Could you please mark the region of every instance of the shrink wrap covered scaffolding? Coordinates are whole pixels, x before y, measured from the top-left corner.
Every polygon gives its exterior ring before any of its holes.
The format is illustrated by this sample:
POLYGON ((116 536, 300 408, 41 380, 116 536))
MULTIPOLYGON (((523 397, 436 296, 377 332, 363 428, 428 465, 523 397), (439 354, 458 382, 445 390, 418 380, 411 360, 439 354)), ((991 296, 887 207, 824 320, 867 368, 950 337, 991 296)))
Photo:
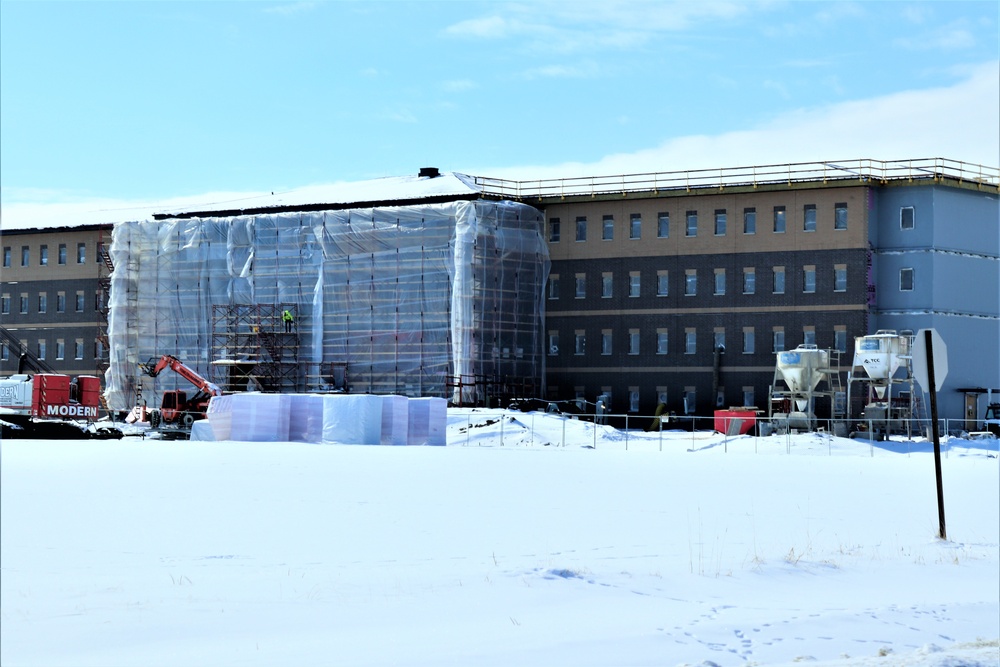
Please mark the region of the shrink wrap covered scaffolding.
POLYGON ((330 390, 339 369, 352 392, 440 397, 468 403, 484 400, 481 386, 465 378, 521 378, 540 387, 543 370, 543 298, 549 263, 541 212, 529 206, 505 201, 461 200, 442 203, 207 217, 184 217, 116 224, 110 253, 115 269, 111 277, 109 324, 110 364, 106 379, 109 406, 124 410, 142 401, 158 406, 164 390, 188 388, 178 376, 140 377, 138 363, 167 353, 230 389, 245 389, 248 377, 266 391, 289 393, 330 390), (279 315, 287 308, 296 316, 292 332, 285 334, 279 315), (237 368, 242 368, 242 388, 228 381, 237 368), (246 340, 256 341, 256 358, 241 347, 246 340))

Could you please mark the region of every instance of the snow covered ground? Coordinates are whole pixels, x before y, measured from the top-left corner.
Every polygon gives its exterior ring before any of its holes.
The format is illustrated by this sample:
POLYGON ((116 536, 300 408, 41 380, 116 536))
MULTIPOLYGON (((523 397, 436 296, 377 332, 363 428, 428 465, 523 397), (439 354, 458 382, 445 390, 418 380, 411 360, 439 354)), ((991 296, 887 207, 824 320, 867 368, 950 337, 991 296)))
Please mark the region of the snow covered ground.
POLYGON ((945 439, 942 462, 948 541, 939 540, 933 453, 927 441, 874 443, 816 435, 729 438, 706 432, 627 433, 539 413, 450 410, 448 447, 366 447, 275 443, 124 441, 3 441, 0 458, 0 665, 15 666, 342 665, 781 665, 792 664, 938 667, 1000 663, 1000 470, 996 440, 945 439))

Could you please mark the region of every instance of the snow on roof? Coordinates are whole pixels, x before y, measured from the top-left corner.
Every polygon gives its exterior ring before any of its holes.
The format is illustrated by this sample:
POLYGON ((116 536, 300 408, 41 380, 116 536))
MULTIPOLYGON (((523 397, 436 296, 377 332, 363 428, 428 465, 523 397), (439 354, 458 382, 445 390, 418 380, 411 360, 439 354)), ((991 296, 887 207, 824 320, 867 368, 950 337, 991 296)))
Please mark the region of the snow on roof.
POLYGON ((67 228, 103 225, 129 221, 148 220, 165 215, 171 217, 195 213, 208 214, 246 210, 275 209, 279 210, 300 207, 318 208, 324 206, 343 208, 355 203, 386 203, 451 198, 468 198, 482 194, 471 178, 462 174, 442 172, 438 177, 416 175, 375 179, 355 182, 338 182, 272 192, 220 192, 155 201, 133 202, 114 200, 92 200, 84 202, 36 203, 3 203, 0 225, 4 231, 67 228))

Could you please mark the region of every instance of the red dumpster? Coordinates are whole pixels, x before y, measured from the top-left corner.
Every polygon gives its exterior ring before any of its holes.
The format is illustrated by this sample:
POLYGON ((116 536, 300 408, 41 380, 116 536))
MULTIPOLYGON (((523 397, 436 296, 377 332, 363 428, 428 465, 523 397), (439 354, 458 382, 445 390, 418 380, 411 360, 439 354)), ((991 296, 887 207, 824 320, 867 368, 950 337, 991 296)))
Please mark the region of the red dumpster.
POLYGON ((714 427, 716 431, 728 435, 740 435, 748 433, 754 427, 757 414, 757 410, 753 408, 731 408, 724 410, 716 410, 714 413, 714 427))

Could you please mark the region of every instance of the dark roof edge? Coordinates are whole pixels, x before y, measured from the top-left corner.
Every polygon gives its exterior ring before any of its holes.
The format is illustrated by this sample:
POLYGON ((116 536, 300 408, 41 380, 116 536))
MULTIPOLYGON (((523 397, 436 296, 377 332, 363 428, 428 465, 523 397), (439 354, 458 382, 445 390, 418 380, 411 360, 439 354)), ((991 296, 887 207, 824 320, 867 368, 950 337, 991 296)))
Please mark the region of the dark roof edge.
POLYGON ((332 210, 342 210, 364 208, 391 207, 447 203, 457 201, 473 201, 481 198, 480 193, 470 193, 465 195, 459 194, 438 195, 408 199, 392 200, 379 200, 344 203, 303 204, 236 209, 197 211, 189 211, 178 213, 159 213, 152 216, 154 220, 185 219, 205 217, 232 217, 244 215, 260 215, 293 212, 312 212, 332 210))
POLYGON ((43 233, 60 232, 103 231, 109 231, 113 229, 115 223, 89 223, 88 224, 57 226, 59 227, 42 227, 20 228, 8 229, 0 226, 0 235, 6 236, 43 233))

